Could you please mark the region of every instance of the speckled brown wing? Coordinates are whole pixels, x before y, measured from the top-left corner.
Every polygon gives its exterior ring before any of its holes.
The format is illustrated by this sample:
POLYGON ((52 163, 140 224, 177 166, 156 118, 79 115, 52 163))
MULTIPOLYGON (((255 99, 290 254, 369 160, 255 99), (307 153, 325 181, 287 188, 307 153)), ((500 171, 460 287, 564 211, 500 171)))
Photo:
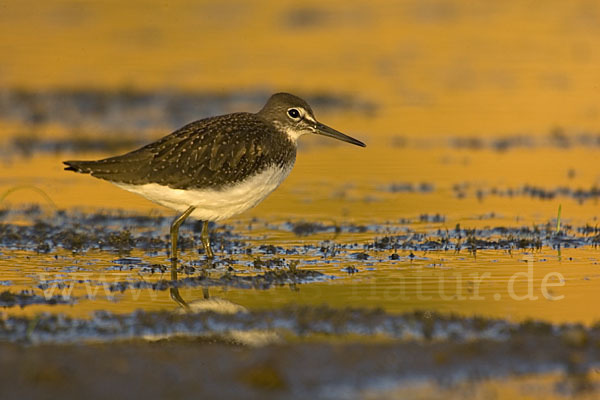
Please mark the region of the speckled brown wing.
POLYGON ((156 183, 178 189, 199 188, 211 188, 216 189, 239 182, 273 165, 283 166, 294 161, 296 152, 295 146, 284 134, 277 131, 262 118, 250 113, 237 113, 192 122, 167 136, 130 153, 97 161, 66 161, 67 170, 90 174, 96 177, 114 182, 139 185, 150 183, 156 183))

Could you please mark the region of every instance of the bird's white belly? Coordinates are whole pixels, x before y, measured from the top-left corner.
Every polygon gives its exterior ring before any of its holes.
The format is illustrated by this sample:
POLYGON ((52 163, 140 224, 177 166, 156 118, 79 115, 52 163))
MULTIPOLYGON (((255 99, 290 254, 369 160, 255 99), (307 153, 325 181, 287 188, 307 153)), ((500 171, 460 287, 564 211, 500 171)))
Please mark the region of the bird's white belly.
POLYGON ((164 206, 183 212, 191 206, 196 207, 191 216, 201 220, 218 221, 243 212, 255 206, 279 186, 282 181, 289 175, 293 165, 283 168, 270 167, 260 173, 248 178, 244 181, 218 190, 212 189, 175 189, 154 183, 138 185, 114 183, 118 186, 126 190, 139 194, 152 201, 164 206))

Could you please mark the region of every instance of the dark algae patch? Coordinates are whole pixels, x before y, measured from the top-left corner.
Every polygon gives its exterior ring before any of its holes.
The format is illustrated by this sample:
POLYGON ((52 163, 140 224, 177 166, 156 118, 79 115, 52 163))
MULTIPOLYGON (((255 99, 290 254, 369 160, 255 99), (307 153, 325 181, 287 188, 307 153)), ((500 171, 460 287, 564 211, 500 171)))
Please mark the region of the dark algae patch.
MULTIPOLYGON (((494 226, 479 228, 457 225, 451 228, 439 226, 446 225, 446 218, 438 214, 424 214, 415 219, 371 225, 328 225, 318 222, 291 222, 281 225, 269 225, 268 230, 290 232, 301 237, 330 232, 335 240, 341 233, 346 240, 353 234, 372 234, 372 241, 365 243, 338 243, 330 241, 292 246, 281 246, 267 243, 252 245, 250 237, 245 237, 230 225, 217 225, 211 234, 211 242, 223 254, 262 254, 275 256, 271 261, 254 260, 255 268, 274 266, 279 255, 295 254, 320 253, 324 256, 345 255, 351 259, 368 260, 369 254, 359 250, 466 251, 481 249, 501 250, 596 246, 600 245, 600 229, 589 224, 578 226, 563 224, 558 233, 555 222, 525 226, 494 226), (425 233, 419 224, 432 224, 425 233), (391 233, 380 235, 386 231, 391 233)), ((4 216, 0 218, 0 247, 29 250, 45 253, 61 248, 78 252, 90 250, 107 250, 125 254, 135 249, 147 251, 169 251, 168 227, 172 221, 170 217, 154 217, 116 213, 104 213, 86 214, 75 212, 56 211, 48 215, 39 210, 16 211, 6 211, 4 216), (11 223, 8 215, 25 217, 30 223, 11 223)), ((182 250, 202 249, 199 245, 201 231, 195 222, 191 221, 182 228, 178 244, 182 250)))
POLYGON ((237 288, 244 289, 268 289, 275 286, 280 286, 293 284, 306 283, 331 279, 326 275, 317 271, 296 269, 294 271, 282 269, 278 269, 254 275, 245 275, 243 276, 230 273, 226 273, 218 277, 211 277, 207 275, 203 275, 181 278, 175 281, 167 280, 161 280, 156 282, 136 281, 124 281, 111 284, 108 289, 112 292, 123 292, 129 289, 148 289, 161 291, 173 288, 198 287, 209 287, 216 286, 237 288))
POLYGON ((71 304, 75 301, 72 297, 66 298, 59 296, 40 296, 30 291, 23 291, 16 293, 7 290, 0 293, 0 307, 13 307, 17 306, 22 308, 26 306, 37 304, 49 305, 64 304, 71 304))
POLYGON ((556 232, 556 224, 547 223, 542 225, 515 227, 508 227, 504 226, 477 228, 467 228, 457 224, 454 229, 435 229, 425 233, 413 231, 407 228, 403 234, 387 236, 376 238, 370 248, 381 250, 398 250, 446 251, 451 250, 457 252, 463 251, 472 252, 483 249, 496 250, 529 249, 538 250, 544 247, 554 248, 569 247, 598 246, 600 236, 588 225, 582 227, 564 226, 561 231, 556 232))
MULTIPOLYGON (((134 248, 148 251, 169 249, 168 228, 173 219, 166 217, 151 217, 140 215, 129 215, 117 213, 106 213, 84 214, 76 212, 66 212, 61 210, 48 214, 38 211, 34 213, 28 213, 24 216, 31 222, 27 224, 4 222, 0 218, 0 247, 23 249, 41 252, 49 252, 59 247, 76 252, 96 249, 126 253, 134 248)), ((220 248, 243 247, 244 243, 238 242, 229 228, 222 226, 225 230, 213 234, 212 241, 220 248)), ((186 227, 186 233, 179 236, 179 244, 182 249, 189 249, 199 242, 199 233, 195 228, 192 221, 186 227)), ((24 211, 15 210, 8 213, 17 217, 24 211)))

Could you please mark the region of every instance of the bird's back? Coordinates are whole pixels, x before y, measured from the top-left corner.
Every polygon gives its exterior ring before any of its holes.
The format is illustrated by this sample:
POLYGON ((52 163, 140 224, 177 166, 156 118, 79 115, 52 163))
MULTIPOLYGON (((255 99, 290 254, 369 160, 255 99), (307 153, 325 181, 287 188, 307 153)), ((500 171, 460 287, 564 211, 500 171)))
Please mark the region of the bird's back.
POLYGON ((118 183, 137 185, 154 183, 176 189, 190 189, 203 188, 218 189, 238 183, 272 166, 287 167, 295 161, 296 147, 284 133, 279 132, 268 122, 255 114, 247 113, 236 113, 201 120, 193 122, 158 140, 139 149, 123 155, 96 161, 66 161, 67 170, 90 174, 95 177, 118 183))

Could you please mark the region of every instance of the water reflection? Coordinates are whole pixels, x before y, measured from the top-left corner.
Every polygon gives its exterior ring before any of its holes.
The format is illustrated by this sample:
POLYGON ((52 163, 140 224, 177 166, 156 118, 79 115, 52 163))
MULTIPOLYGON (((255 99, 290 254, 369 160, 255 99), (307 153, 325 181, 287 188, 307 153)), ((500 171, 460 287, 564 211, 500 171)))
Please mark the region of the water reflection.
MULTIPOLYGON (((178 281, 178 261, 176 249, 177 243, 174 238, 173 228, 171 228, 172 251, 171 264, 171 279, 174 283, 178 281)), ((192 309, 189 304, 184 300, 179 291, 179 287, 171 287, 169 290, 171 299, 177 303, 181 307, 188 312, 193 310, 192 309)), ((203 297, 204 301, 210 299, 208 287, 202 287, 203 297)), ((213 266, 212 259, 208 259, 204 268, 212 268, 213 266)), ((176 231, 175 235, 179 234, 176 231)))
MULTIPOLYGON (((208 286, 201 286, 202 298, 188 300, 184 299, 181 294, 178 286, 169 288, 170 297, 179 307, 178 312, 194 313, 210 311, 223 314, 230 314, 240 312, 247 312, 247 309, 241 305, 222 298, 215 297, 211 297, 208 286)), ((176 284, 178 280, 178 263, 176 258, 171 258, 171 280, 176 284)), ((199 276, 209 277, 207 271, 215 267, 212 259, 208 259, 203 266, 203 270, 199 276)))

